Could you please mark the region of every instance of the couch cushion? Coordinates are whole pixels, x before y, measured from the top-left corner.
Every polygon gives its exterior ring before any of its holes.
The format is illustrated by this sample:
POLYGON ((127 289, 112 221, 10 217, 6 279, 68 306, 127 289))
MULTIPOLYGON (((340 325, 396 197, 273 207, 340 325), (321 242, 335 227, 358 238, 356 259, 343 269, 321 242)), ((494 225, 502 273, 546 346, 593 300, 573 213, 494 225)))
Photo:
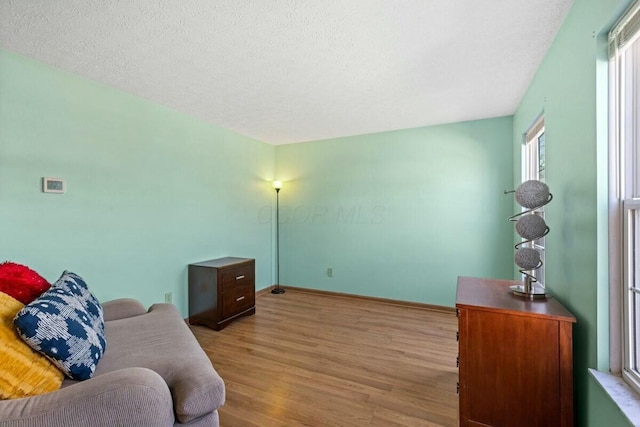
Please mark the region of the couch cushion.
POLYGON ((28 346, 17 334, 12 322, 14 317, 24 306, 21 302, 6 294, 0 292, 0 399, 23 398, 53 391, 60 388, 63 378, 62 372, 45 357, 28 346))
POLYGON ((15 318, 14 323, 20 336, 34 349, 49 357, 66 375, 75 380, 84 380, 90 378, 93 374, 106 346, 102 308, 87 286, 83 279, 73 273, 65 271, 59 280, 45 293, 22 309, 15 318))
POLYGON ((7 261, 0 264, 0 292, 6 293, 24 304, 28 304, 49 288, 50 284, 41 276, 36 272, 28 267, 23 265, 7 261))
POLYGON ((105 329, 109 346, 96 371, 96 376, 119 369, 133 367, 143 367, 151 369, 158 373, 166 382, 171 391, 174 405, 174 411, 179 422, 186 423, 211 412, 223 405, 225 398, 224 382, 213 368, 209 359, 174 306, 169 304, 156 304, 145 314, 133 317, 105 322, 105 329))

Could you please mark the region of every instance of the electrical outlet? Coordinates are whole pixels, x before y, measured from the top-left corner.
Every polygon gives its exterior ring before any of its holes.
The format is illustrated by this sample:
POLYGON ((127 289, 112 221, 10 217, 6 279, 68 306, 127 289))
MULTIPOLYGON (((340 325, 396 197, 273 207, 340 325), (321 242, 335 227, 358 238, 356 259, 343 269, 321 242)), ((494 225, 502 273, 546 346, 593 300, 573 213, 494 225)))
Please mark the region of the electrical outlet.
POLYGON ((167 292, 166 294, 165 292, 165 303, 167 303, 171 304, 172 302, 172 294, 171 292, 167 292))
POLYGON ((326 272, 328 277, 333 277, 333 269, 328 267, 326 272))

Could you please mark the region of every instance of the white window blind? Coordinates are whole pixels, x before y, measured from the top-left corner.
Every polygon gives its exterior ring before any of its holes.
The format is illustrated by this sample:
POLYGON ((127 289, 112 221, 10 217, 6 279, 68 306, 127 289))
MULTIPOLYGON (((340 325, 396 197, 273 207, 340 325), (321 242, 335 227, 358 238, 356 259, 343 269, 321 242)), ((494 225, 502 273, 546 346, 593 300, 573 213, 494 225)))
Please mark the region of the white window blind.
POLYGON ((617 23, 609 35, 609 50, 610 56, 614 56, 618 52, 622 51, 626 47, 634 42, 640 35, 640 2, 635 2, 617 23))

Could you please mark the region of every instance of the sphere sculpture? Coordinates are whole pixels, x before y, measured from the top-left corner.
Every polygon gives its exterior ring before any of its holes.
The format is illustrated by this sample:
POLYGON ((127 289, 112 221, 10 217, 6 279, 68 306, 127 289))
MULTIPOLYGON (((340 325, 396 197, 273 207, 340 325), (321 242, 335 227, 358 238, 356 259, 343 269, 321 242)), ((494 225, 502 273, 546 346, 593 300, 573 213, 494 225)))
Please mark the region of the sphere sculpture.
POLYGON ((535 288, 533 284, 537 281, 533 273, 543 265, 540 253, 533 246, 533 242, 547 235, 550 230, 542 217, 538 213, 539 209, 550 202, 553 197, 545 183, 537 180, 524 181, 515 191, 505 191, 505 193, 515 193, 515 199, 526 210, 510 217, 509 220, 516 222, 515 227, 516 231, 524 240, 515 245, 514 263, 519 267, 519 271, 524 275, 524 285, 511 286, 511 290, 514 294, 531 298, 547 296, 544 288, 535 288))
POLYGON ((514 256, 514 260, 517 265, 524 270, 533 270, 538 268, 541 266, 541 262, 540 253, 536 249, 532 248, 521 248, 516 251, 514 256))
POLYGON ((528 180, 521 184, 515 191, 515 199, 523 207, 534 210, 547 204, 551 199, 549 198, 550 194, 548 186, 543 182, 536 180, 528 180))
POLYGON ((518 234, 523 238, 527 240, 535 240, 547 234, 549 230, 543 218, 535 213, 531 215, 522 215, 517 221, 515 226, 518 234))

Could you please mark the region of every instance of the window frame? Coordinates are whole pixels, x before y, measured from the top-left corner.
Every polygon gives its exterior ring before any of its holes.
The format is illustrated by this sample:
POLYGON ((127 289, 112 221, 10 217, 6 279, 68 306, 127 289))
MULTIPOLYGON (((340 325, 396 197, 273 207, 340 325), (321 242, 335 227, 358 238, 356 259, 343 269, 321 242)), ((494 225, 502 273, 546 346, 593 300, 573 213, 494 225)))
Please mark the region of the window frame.
MULTIPOLYGON (((541 177, 541 172, 544 168, 547 160, 543 158, 546 154, 545 123, 543 114, 541 114, 528 129, 523 138, 522 155, 522 182, 529 180, 540 180, 544 182, 544 176, 541 177), (542 151, 541 156, 540 143, 541 138, 545 147, 542 151), (540 162, 542 156, 544 162, 540 162)), ((543 237, 528 244, 527 245, 538 250, 542 264, 540 268, 532 271, 531 273, 536 279, 538 285, 544 289, 545 285, 545 238, 543 237)), ((541 216, 544 220, 544 206, 535 209, 536 214, 541 216)), ((523 274, 522 280, 525 279, 523 274)))
POLYGON ((640 247, 640 202, 640 198, 622 199, 623 223, 623 284, 624 288, 623 295, 623 339, 624 347, 622 377, 640 394, 640 363, 639 350, 640 342, 638 338, 640 334, 640 315, 639 311, 640 299, 640 292, 636 259, 634 247, 640 247))
POLYGON ((619 374, 631 388, 640 394, 640 275, 636 267, 640 257, 640 76, 640 3, 636 1, 621 18, 609 34, 609 265, 610 309, 610 369, 612 373, 619 374))

